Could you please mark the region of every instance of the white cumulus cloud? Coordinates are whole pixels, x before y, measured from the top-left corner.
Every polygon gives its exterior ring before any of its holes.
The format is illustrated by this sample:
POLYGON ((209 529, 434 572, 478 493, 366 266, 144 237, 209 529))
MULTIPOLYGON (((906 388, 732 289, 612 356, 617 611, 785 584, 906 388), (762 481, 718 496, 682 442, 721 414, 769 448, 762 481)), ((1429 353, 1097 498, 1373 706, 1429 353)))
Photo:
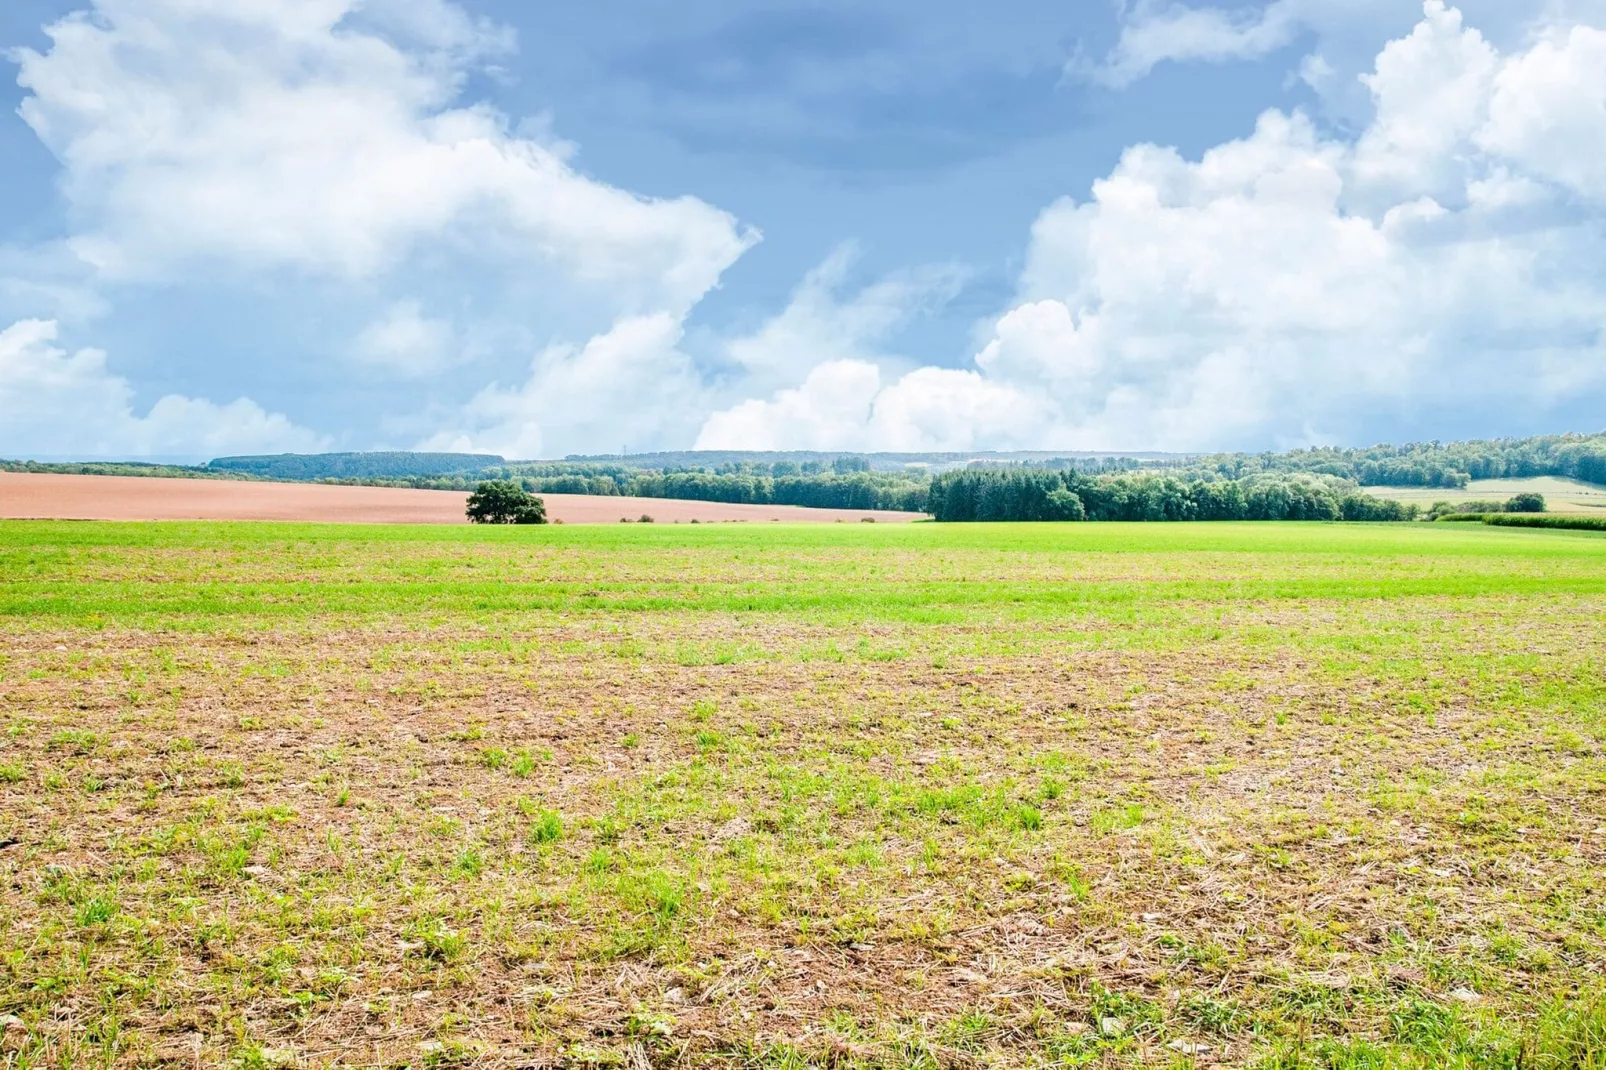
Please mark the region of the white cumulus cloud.
POLYGON ((1495 422, 1561 410, 1606 392, 1606 267, 1599 255, 1602 135, 1606 133, 1606 33, 1589 26, 1552 27, 1522 49, 1502 54, 1441 0, 1427 0, 1418 26, 1383 49, 1366 79, 1375 117, 1353 139, 1326 134, 1302 112, 1267 111, 1251 134, 1190 159, 1164 146, 1135 145, 1084 202, 1065 197, 1045 210, 1035 223, 1017 304, 996 320, 972 370, 923 369, 886 383, 827 364, 795 386, 716 415, 704 428, 702 442, 775 444, 816 410, 841 447, 1032 445, 1057 448, 1200 448, 1363 440, 1373 429, 1406 426, 1426 415, 1471 415, 1495 422))
POLYGON ((59 330, 55 322, 29 319, 0 330, 0 455, 19 457, 59 455, 86 456, 214 456, 224 454, 326 449, 328 440, 243 397, 225 405, 178 395, 162 396, 143 417, 134 413, 132 386, 107 370, 105 354, 92 348, 70 353, 55 345, 59 330))
POLYGON ((791 296, 786 308, 750 334, 734 338, 724 345, 725 362, 734 370, 731 385, 743 394, 769 394, 769 400, 753 396, 712 413, 695 439, 697 449, 783 448, 788 442, 799 448, 899 449, 920 439, 933 420, 941 419, 935 411, 921 416, 891 406, 880 416, 874 406, 885 382, 918 365, 888 348, 898 331, 922 314, 951 300, 963 282, 963 271, 951 265, 932 265, 896 272, 854 289, 848 280, 858 254, 854 246, 845 244, 807 275, 791 296))
POLYGON ((553 346, 539 353, 526 381, 516 386, 489 385, 451 418, 454 428, 437 432, 420 443, 419 449, 481 450, 519 459, 541 458, 555 440, 564 452, 613 453, 625 446, 686 440, 694 431, 705 407, 702 382, 690 359, 679 347, 684 330, 678 317, 663 313, 624 319, 581 346, 553 346))
POLYGON ((63 189, 81 225, 73 246, 109 276, 141 278, 212 262, 307 269, 360 279, 393 267, 425 240, 487 244, 511 255, 551 261, 577 280, 608 288, 643 306, 683 308, 700 298, 753 240, 730 216, 693 198, 652 201, 587 178, 570 167, 562 148, 519 136, 488 106, 453 106, 470 63, 502 40, 449 5, 377 5, 370 21, 412 30, 400 43, 355 18, 365 13, 356 0, 95 0, 94 14, 76 14, 45 28, 53 44, 47 51, 17 50, 18 82, 28 91, 19 113, 64 165, 63 189))
MULTIPOLYGON (((449 387, 460 391, 478 363, 504 368, 536 351, 536 376, 522 389, 487 388, 465 404, 438 395, 429 412, 455 435, 492 433, 502 445, 578 446, 564 435, 621 420, 621 410, 584 412, 588 399, 632 398, 624 422, 669 427, 684 414, 646 411, 673 401, 674 391, 650 386, 682 375, 684 358, 670 345, 629 367, 629 387, 581 384, 590 393, 564 398, 535 395, 585 376, 641 322, 672 332, 759 235, 695 196, 652 199, 618 188, 578 171, 571 147, 545 135, 541 120, 516 125, 487 105, 460 100, 469 78, 516 48, 512 32, 445 0, 90 0, 92 7, 47 26, 48 48, 10 52, 25 92, 19 114, 62 165, 59 183, 73 231, 60 244, 77 255, 85 286, 125 297, 144 286, 200 283, 290 294, 285 319, 354 325, 345 340, 303 332, 375 375, 418 379, 461 368, 449 387), (435 307, 456 296, 451 320, 429 316, 413 294, 426 294, 435 307)), ((369 414, 391 424, 417 422, 421 414, 369 414)))
POLYGON ((1558 185, 1598 205, 1606 203, 1606 109, 1606 30, 1598 26, 1579 25, 1551 30, 1528 51, 1512 58, 1499 69, 1489 103, 1487 120, 1478 131, 1478 144, 1493 155, 1521 161, 1527 174, 1558 185))

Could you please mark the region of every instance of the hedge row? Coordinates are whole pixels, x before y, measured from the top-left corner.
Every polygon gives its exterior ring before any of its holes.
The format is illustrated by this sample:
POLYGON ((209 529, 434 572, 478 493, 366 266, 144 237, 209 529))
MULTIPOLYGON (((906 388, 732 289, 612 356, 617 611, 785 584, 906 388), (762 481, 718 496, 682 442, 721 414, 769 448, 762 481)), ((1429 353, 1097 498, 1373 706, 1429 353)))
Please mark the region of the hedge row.
POLYGON ((1482 517, 1484 523, 1497 526, 1529 527, 1606 532, 1606 517, 1496 514, 1482 517))

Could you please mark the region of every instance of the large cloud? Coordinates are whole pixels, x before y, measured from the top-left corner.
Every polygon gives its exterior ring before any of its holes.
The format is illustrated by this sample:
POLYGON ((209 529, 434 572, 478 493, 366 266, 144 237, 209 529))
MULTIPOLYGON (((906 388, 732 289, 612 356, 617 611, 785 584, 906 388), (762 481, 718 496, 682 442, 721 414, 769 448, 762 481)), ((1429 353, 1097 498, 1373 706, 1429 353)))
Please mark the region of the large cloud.
MULTIPOLYGON (((975 419, 977 407, 997 406, 996 395, 972 373, 923 369, 910 378, 948 399, 923 416, 908 411, 896 401, 897 391, 883 391, 889 373, 915 368, 918 363, 889 349, 898 332, 918 316, 952 299, 962 284, 963 272, 953 266, 935 265, 893 273, 854 290, 848 283, 858 250, 845 244, 805 277, 784 309, 752 333, 729 340, 723 348, 727 393, 772 393, 770 400, 750 397, 710 416, 695 440, 695 449, 788 448, 916 449, 929 440, 947 441, 975 419)), ((721 395, 717 385, 707 392, 710 400, 721 395)))
POLYGON ((350 277, 370 276, 394 266, 425 239, 477 244, 554 262, 575 278, 605 287, 640 307, 684 309, 703 295, 752 239, 726 214, 694 199, 649 201, 585 177, 570 168, 563 146, 515 135, 487 106, 451 107, 473 60, 508 43, 504 34, 473 24, 449 5, 360 4, 353 0, 96 0, 94 15, 75 15, 46 28, 53 45, 47 52, 18 51, 19 83, 30 91, 20 114, 66 167, 63 186, 80 226, 75 248, 109 275, 147 277, 211 262, 306 269, 350 277))
POLYGON ((421 449, 482 450, 513 458, 534 458, 550 454, 555 441, 563 452, 612 453, 623 447, 682 441, 691 436, 704 409, 703 387, 689 357, 678 347, 684 330, 676 317, 665 313, 627 318, 582 346, 553 346, 537 355, 527 380, 520 386, 489 385, 452 418, 456 428, 437 432, 419 443, 421 449))
MULTIPOLYGON (((605 352, 639 322, 679 324, 758 235, 693 196, 655 200, 617 188, 577 171, 570 147, 546 134, 540 121, 515 126, 488 106, 458 101, 468 80, 513 47, 512 34, 443 0, 92 0, 94 7, 48 26, 49 49, 12 52, 26 96, 20 114, 57 158, 72 231, 64 243, 80 260, 78 287, 136 301, 141 287, 211 285, 284 302, 259 314, 319 326, 288 338, 350 360, 352 376, 434 380, 432 420, 480 430, 495 415, 498 442, 577 446, 562 435, 586 400, 548 391, 565 380, 556 371, 536 376, 511 403, 494 387, 453 410, 473 394, 476 361, 481 384, 538 353, 537 368, 566 368, 587 363, 551 354, 605 352)), ((652 407, 673 395, 644 385, 681 376, 683 360, 670 346, 635 367, 635 405, 652 407)), ((381 423, 417 423, 418 414, 387 413, 381 423)), ((640 421, 654 425, 688 417, 658 413, 640 421)), ((354 390, 354 411, 371 403, 354 390)), ((589 412, 597 424, 619 415, 589 412)))
POLYGON ((887 384, 878 364, 853 359, 828 361, 813 368, 799 387, 778 390, 771 399, 751 399, 710 416, 697 437, 695 448, 708 450, 785 449, 908 451, 967 449, 983 444, 1029 447, 1045 428, 1044 415, 1035 401, 1012 386, 987 379, 972 371, 934 368, 920 368, 887 384))
POLYGON ((1478 144, 1495 156, 1521 162, 1528 175, 1553 183, 1598 206, 1606 206, 1606 99, 1606 30, 1592 25, 1553 28, 1529 50, 1501 66, 1488 99, 1488 120, 1476 132, 1478 144))
MULTIPOLYGON (((1514 426, 1513 413, 1544 415, 1606 388, 1606 266, 1600 259, 1602 172, 1599 148, 1606 141, 1606 32, 1580 25, 1549 29, 1523 50, 1502 56, 1455 11, 1429 0, 1419 26, 1382 50, 1367 81, 1375 117, 1352 141, 1326 136, 1302 113, 1267 112, 1251 135, 1190 160, 1157 145, 1134 146, 1087 201, 1060 200, 1035 223, 1018 305, 997 320, 970 380, 974 396, 1019 398, 1014 408, 977 404, 974 425, 947 442, 1181 449, 1353 439, 1410 428, 1419 418, 1479 417, 1489 426, 1514 426)), ((860 377, 855 407, 864 416, 842 442, 932 440, 884 434, 882 412, 895 400, 907 423, 936 429, 953 410, 954 374, 934 372, 885 385, 860 377)), ((799 426, 817 393, 837 415, 852 407, 844 393, 805 390, 778 395, 763 412, 799 426)), ((732 426, 763 427, 760 411, 749 406, 714 417, 705 432, 733 445, 732 426)))
MULTIPOLYGON (((621 341, 636 354, 630 408, 661 408, 676 392, 649 387, 684 375, 684 357, 671 345, 638 345, 639 324, 670 335, 757 235, 699 198, 646 199, 577 172, 570 149, 533 124, 513 125, 486 105, 457 103, 468 79, 515 46, 510 33, 444 0, 92 0, 94 8, 47 26, 50 49, 12 51, 25 96, 20 114, 59 160, 72 232, 66 242, 86 269, 74 287, 137 300, 140 286, 220 281, 245 294, 286 294, 279 318, 325 323, 311 334, 363 376, 438 382, 430 412, 383 415, 384 426, 417 426, 425 418, 504 447, 579 447, 563 431, 616 420, 621 411, 584 408, 623 400, 592 380, 621 341), (520 390, 489 387, 455 411, 451 398, 482 364, 482 383, 523 356, 538 351, 535 376, 520 390)), ((652 413, 635 422, 655 427, 695 415, 652 413)))
POLYGON ((131 385, 107 371, 105 355, 95 349, 69 353, 55 345, 57 325, 51 321, 22 321, 0 331, 0 456, 215 456, 221 454, 324 449, 329 441, 243 398, 223 406, 178 395, 162 396, 144 416, 135 415, 131 385))
POLYGON ((861 392, 867 375, 879 382, 882 364, 912 369, 916 362, 886 352, 891 338, 912 319, 952 298, 963 277, 954 266, 937 265, 895 272, 853 290, 848 281, 859 252, 850 244, 840 247, 801 281, 785 308, 749 334, 715 340, 702 367, 685 351, 683 324, 668 315, 627 317, 583 346, 553 346, 538 355, 524 384, 512 388, 494 385, 480 392, 460 414, 457 428, 427 436, 425 447, 489 449, 507 456, 532 457, 558 443, 564 451, 595 453, 667 443, 684 444, 696 436, 697 448, 720 448, 721 441, 832 442, 861 420, 861 414, 833 411, 831 397, 861 392), (801 404, 782 401, 773 413, 760 401, 750 401, 698 431, 713 406, 757 392, 767 392, 794 382, 827 356, 830 363, 815 370, 800 392, 810 400, 801 404), (790 422, 781 410, 798 412, 801 422, 790 422))

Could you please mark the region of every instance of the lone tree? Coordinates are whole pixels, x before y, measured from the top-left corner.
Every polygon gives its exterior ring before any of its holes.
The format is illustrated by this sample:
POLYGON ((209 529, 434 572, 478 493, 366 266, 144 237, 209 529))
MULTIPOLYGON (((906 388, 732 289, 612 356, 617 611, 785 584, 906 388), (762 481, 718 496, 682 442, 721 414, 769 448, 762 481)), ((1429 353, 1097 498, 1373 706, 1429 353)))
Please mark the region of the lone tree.
POLYGON ((543 524, 547 522, 543 500, 528 493, 519 484, 508 481, 487 481, 480 483, 467 501, 467 517, 472 523, 497 524, 543 524))

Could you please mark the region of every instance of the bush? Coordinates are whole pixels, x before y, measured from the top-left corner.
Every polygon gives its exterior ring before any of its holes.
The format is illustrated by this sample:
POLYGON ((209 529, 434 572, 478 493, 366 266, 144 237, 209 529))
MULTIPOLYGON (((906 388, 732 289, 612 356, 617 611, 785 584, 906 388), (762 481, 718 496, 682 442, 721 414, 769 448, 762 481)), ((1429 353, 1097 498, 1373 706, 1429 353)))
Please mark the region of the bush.
POLYGON ((1542 494, 1529 492, 1515 495, 1504 504, 1504 511, 1508 513, 1542 513, 1546 511, 1546 503, 1542 494))
POLYGON ((1341 517, 1347 521, 1376 522, 1396 522, 1414 519, 1418 514, 1417 507, 1386 499, 1381 499, 1365 494, 1356 493, 1345 496, 1340 503, 1341 517))
POLYGON ((543 500, 530 494, 519 485, 508 481, 489 481, 480 483, 467 501, 467 517, 474 524, 543 524, 547 522, 543 500))

